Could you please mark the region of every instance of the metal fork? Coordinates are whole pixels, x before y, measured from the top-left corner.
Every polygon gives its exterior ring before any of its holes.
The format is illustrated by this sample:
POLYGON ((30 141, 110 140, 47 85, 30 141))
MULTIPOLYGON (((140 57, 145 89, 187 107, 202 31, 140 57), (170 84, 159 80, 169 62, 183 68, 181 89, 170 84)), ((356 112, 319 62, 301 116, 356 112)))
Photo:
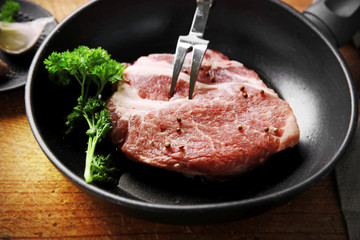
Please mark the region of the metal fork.
POLYGON ((169 98, 171 98, 173 94, 186 54, 192 49, 192 57, 190 77, 189 95, 189 99, 192 99, 193 92, 200 67, 202 61, 208 46, 209 41, 202 38, 203 36, 207 20, 213 0, 197 0, 197 6, 189 34, 185 36, 179 36, 178 40, 174 59, 174 63, 172 79, 170 90, 169 98))

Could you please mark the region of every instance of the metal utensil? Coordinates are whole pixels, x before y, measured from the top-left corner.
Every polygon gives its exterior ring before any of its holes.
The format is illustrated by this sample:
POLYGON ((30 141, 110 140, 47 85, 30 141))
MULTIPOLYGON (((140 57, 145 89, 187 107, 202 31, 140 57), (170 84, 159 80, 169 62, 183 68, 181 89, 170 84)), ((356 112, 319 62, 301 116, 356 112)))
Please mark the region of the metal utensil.
POLYGON ((171 98, 174 92, 175 87, 186 55, 192 49, 192 57, 190 77, 189 95, 189 99, 191 99, 202 60, 206 52, 209 41, 202 38, 205 28, 209 12, 212 5, 213 0, 197 0, 197 7, 195 13, 190 31, 188 35, 183 35, 179 37, 175 53, 172 80, 169 97, 171 98))

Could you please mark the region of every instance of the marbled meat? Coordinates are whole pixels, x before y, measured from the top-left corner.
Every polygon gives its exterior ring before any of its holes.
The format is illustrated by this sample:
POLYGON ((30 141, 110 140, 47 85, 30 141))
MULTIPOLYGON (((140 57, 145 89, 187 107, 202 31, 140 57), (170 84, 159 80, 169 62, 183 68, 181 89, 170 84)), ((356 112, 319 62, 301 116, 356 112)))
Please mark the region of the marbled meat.
POLYGON ((124 153, 129 159, 189 175, 197 175, 215 179, 224 179, 244 173, 261 165, 273 154, 297 144, 299 140, 299 130, 296 119, 289 104, 278 97, 276 93, 268 87, 264 83, 254 71, 248 69, 239 62, 230 60, 225 56, 216 51, 208 50, 204 58, 192 99, 188 99, 190 64, 190 54, 186 57, 183 70, 180 74, 173 97, 169 99, 169 93, 173 64, 173 54, 152 54, 148 56, 141 57, 125 69, 123 84, 119 84, 118 89, 109 100, 107 105, 113 120, 113 129, 111 133, 112 142, 120 147, 124 153))

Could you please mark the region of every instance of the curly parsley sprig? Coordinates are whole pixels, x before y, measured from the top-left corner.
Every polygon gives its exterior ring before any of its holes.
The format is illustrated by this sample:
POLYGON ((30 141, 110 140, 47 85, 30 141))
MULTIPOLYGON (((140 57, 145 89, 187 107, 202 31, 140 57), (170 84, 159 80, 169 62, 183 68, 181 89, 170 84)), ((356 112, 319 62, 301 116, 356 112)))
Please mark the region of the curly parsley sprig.
POLYGON ((14 17, 16 14, 20 9, 20 5, 19 3, 12 0, 6 0, 6 2, 1 6, 0 19, 1 22, 15 22, 14 17))
POLYGON ((84 46, 80 46, 72 51, 67 50, 61 53, 53 52, 48 58, 44 60, 45 67, 49 73, 49 78, 58 85, 65 86, 69 85, 74 80, 80 84, 80 93, 77 104, 68 116, 65 125, 68 127, 66 132, 67 134, 73 131, 81 120, 85 119, 89 128, 85 133, 89 136, 85 164, 84 179, 89 183, 93 181, 102 182, 106 182, 113 181, 113 177, 116 170, 111 163, 110 156, 95 156, 95 150, 96 146, 106 135, 111 128, 111 119, 109 111, 105 108, 106 102, 101 99, 101 94, 108 83, 114 83, 120 80, 121 82, 125 65, 113 60, 108 52, 100 47, 94 49, 84 46))

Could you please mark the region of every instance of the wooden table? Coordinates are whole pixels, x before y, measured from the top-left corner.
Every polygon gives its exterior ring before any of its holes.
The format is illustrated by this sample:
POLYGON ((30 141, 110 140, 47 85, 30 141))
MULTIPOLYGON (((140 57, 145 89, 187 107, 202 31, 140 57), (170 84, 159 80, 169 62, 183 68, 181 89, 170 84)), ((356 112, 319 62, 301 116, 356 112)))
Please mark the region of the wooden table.
MULTIPOLYGON (((32 134, 26 116, 24 104, 24 88, 0 94, 0 239, 35 239, 39 238, 76 239, 100 238, 109 239, 214 239, 259 240, 281 239, 292 240, 315 239, 338 240, 347 239, 346 226, 341 212, 337 190, 333 174, 326 177, 316 185, 287 204, 265 213, 248 219, 222 224, 199 226, 175 226, 144 221, 124 215, 110 206, 96 202, 74 185, 57 171, 40 149, 32 134)), ((88 0, 31 0, 49 11, 60 21, 71 12, 88 0)), ((360 66, 359 51, 349 44, 341 48, 342 53, 347 61, 353 73, 356 83, 360 82, 360 66)), ((310 4, 310 0, 285 0, 301 12, 310 4)))

